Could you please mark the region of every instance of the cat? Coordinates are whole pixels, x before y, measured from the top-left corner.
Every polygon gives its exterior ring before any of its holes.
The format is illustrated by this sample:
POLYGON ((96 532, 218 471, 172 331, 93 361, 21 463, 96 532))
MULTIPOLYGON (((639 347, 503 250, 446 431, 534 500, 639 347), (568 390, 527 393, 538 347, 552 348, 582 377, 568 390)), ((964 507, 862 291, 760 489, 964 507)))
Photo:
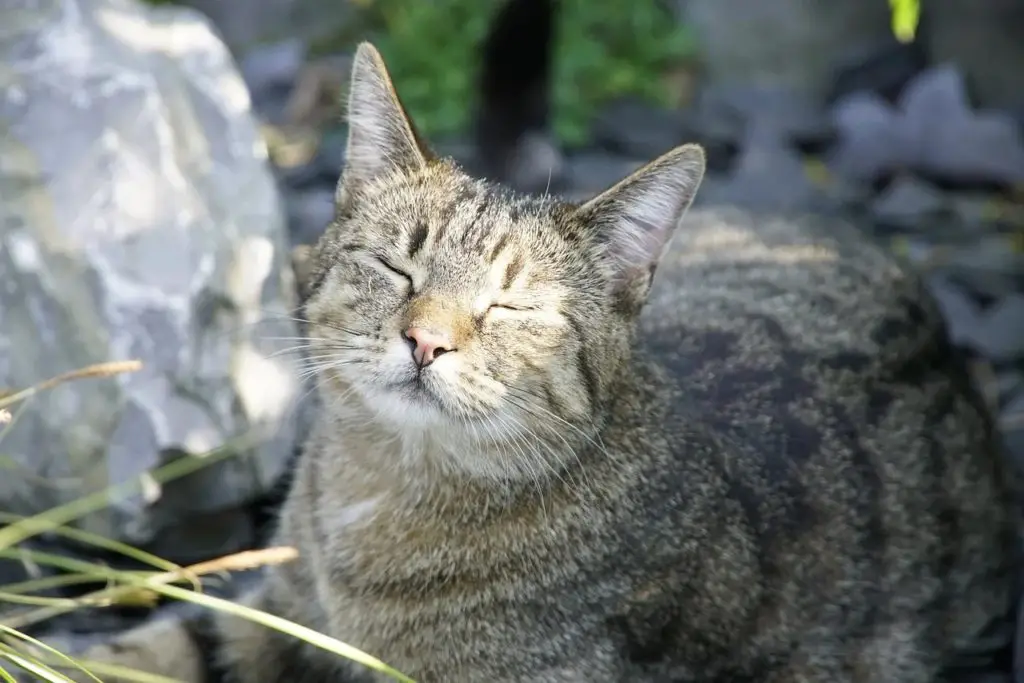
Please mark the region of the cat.
MULTIPOLYGON (((309 257, 305 314, 319 371, 322 407, 284 502, 273 544, 295 546, 299 559, 270 569, 242 602, 309 626, 376 656, 420 683, 461 682, 927 683, 1013 607, 1020 526, 1010 468, 1000 455, 993 423, 949 342, 936 307, 918 278, 857 230, 835 218, 752 214, 726 207, 689 208, 705 174, 704 151, 691 143, 669 151, 590 200, 576 205, 545 195, 523 195, 473 177, 431 152, 403 108, 377 49, 365 42, 356 51, 351 79, 347 162, 336 193, 337 215, 309 257)), ((166 674, 212 680, 210 670, 232 683, 388 681, 383 675, 251 622, 219 615, 213 627, 167 637, 168 621, 155 622, 129 642, 179 643, 177 653, 144 656, 123 643, 109 655, 166 674)))

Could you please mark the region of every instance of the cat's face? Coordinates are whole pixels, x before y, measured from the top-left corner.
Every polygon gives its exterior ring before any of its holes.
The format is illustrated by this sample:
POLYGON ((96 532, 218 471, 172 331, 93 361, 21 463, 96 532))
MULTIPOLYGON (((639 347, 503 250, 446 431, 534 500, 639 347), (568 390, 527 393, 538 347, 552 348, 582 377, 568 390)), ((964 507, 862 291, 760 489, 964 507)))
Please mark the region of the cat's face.
POLYGON ((567 213, 554 202, 509 197, 448 167, 439 166, 413 178, 396 178, 385 186, 358 196, 335 227, 335 248, 323 253, 329 268, 307 307, 307 316, 317 326, 316 335, 338 363, 334 371, 386 420, 415 427, 476 430, 482 435, 502 436, 539 428, 537 423, 584 423, 594 408, 601 379, 622 349, 630 320, 611 308, 593 246, 564 230, 567 213))
POLYGON ((374 418, 399 430, 427 430, 456 439, 501 445, 520 440, 549 443, 587 431, 607 399, 608 392, 626 356, 635 316, 644 300, 655 264, 704 173, 703 153, 692 146, 654 163, 646 176, 635 176, 580 208, 549 199, 518 196, 467 176, 450 163, 434 159, 417 139, 391 87, 376 50, 364 45, 357 54, 351 90, 348 164, 338 190, 338 216, 318 247, 315 281, 305 309, 315 343, 313 358, 341 401, 358 402, 374 418))

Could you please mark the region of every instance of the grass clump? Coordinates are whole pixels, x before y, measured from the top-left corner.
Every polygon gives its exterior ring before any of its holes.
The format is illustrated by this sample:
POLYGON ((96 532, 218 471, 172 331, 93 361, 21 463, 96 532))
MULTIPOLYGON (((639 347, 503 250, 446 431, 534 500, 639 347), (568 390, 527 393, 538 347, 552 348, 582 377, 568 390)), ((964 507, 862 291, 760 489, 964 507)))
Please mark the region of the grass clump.
MULTIPOLYGON (((254 435, 244 435, 220 450, 206 454, 181 458, 126 483, 84 497, 31 517, 0 512, 0 559, 57 568, 60 574, 0 586, 0 683, 14 683, 16 673, 30 675, 41 681, 60 683, 87 680, 102 683, 101 675, 141 683, 183 683, 175 679, 132 670, 106 662, 84 661, 60 652, 26 633, 27 629, 74 610, 120 606, 154 606, 162 599, 182 600, 259 623, 385 674, 402 683, 414 683, 411 679, 356 648, 280 617, 203 593, 202 577, 289 561, 296 557, 296 550, 286 547, 246 551, 186 567, 182 567, 133 547, 69 526, 81 517, 109 505, 114 499, 140 491, 147 481, 162 483, 186 475, 250 448, 257 439, 254 435), (106 565, 24 547, 24 541, 47 531, 131 559, 149 570, 118 570, 106 565), (50 597, 39 593, 53 588, 76 585, 104 585, 78 597, 50 597), (69 671, 76 671, 75 678, 69 678, 69 671)), ((143 365, 136 361, 97 364, 54 377, 27 389, 0 391, 0 444, 5 431, 17 422, 18 412, 34 395, 68 381, 103 377, 140 370, 143 365)))

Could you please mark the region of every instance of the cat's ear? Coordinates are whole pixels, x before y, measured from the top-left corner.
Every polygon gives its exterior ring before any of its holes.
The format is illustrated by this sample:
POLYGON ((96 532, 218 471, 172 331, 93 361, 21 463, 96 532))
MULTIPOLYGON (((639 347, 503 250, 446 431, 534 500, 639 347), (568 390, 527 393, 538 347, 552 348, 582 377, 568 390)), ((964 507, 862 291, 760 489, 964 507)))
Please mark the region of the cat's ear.
POLYGON ((344 190, 396 171, 410 172, 422 168, 432 156, 429 150, 421 141, 397 94, 381 55, 371 43, 363 42, 358 46, 353 61, 348 98, 347 119, 349 128, 345 167, 338 189, 339 200, 344 190))
POLYGON ((628 290, 635 297, 645 297, 654 271, 684 214, 691 204, 702 181, 706 167, 705 153, 700 145, 688 144, 676 148, 642 167, 626 178, 578 208, 576 213, 590 228, 605 247, 612 266, 616 286, 628 290))

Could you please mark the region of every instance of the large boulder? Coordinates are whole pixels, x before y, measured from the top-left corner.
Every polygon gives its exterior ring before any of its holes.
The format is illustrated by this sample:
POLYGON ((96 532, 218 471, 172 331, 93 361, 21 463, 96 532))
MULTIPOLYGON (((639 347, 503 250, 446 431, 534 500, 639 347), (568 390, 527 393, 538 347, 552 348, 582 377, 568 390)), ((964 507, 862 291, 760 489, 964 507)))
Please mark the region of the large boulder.
POLYGON ((132 0, 6 0, 0 38, 0 387, 26 387, 60 372, 102 361, 140 359, 145 369, 132 375, 72 382, 41 394, 25 405, 0 440, 0 510, 30 514, 116 484, 139 479, 165 462, 226 447, 240 452, 193 475, 161 486, 154 482, 81 521, 87 529, 187 558, 237 548, 251 543, 251 518, 240 512, 277 480, 294 448, 299 378, 293 359, 273 352, 295 345, 294 292, 280 202, 245 87, 228 50, 202 14, 178 7, 150 8, 132 0))

